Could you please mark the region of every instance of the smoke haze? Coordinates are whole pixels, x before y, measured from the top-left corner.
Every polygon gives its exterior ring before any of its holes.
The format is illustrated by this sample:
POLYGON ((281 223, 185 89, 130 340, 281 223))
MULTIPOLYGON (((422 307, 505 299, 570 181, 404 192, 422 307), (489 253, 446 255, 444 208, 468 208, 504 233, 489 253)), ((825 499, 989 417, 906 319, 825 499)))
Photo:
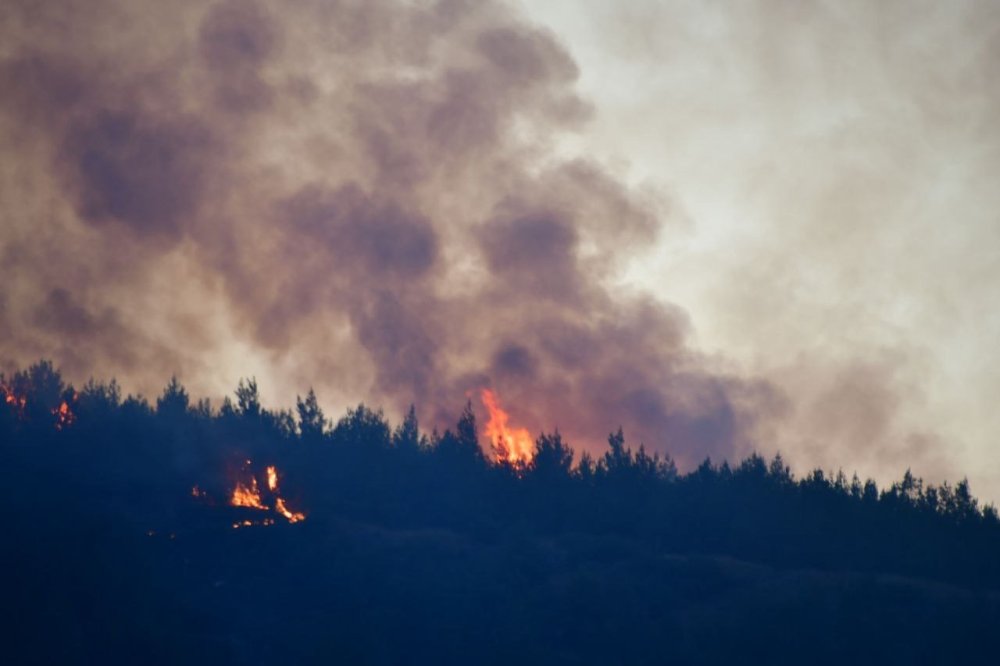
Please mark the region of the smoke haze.
MULTIPOLYGON (((809 447, 856 452, 891 430, 894 409, 909 396, 893 380, 893 361, 855 357, 747 371, 722 356, 700 352, 693 333, 699 322, 659 293, 628 285, 628 273, 691 222, 670 195, 633 186, 605 162, 588 157, 566 157, 560 146, 593 126, 593 100, 581 97, 578 64, 555 34, 496 2, 215 2, 13 2, 1 8, 0 118, 2 142, 0 255, 6 270, 0 305, 0 359, 8 368, 51 357, 73 381, 113 374, 129 389, 154 395, 175 372, 196 396, 229 393, 239 376, 256 374, 267 398, 284 406, 311 385, 333 410, 361 400, 386 407, 394 417, 414 402, 426 426, 446 426, 481 387, 496 388, 515 419, 533 431, 558 427, 575 446, 597 449, 608 431, 623 426, 631 442, 673 454, 683 466, 781 446, 774 437, 791 421, 814 436, 790 438, 810 460, 827 460, 809 447)), ((934 434, 921 434, 890 456, 887 466, 934 452, 934 434)), ((736 298, 745 308, 776 293, 736 298)), ((832 455, 838 464, 851 465, 850 455, 832 455)))

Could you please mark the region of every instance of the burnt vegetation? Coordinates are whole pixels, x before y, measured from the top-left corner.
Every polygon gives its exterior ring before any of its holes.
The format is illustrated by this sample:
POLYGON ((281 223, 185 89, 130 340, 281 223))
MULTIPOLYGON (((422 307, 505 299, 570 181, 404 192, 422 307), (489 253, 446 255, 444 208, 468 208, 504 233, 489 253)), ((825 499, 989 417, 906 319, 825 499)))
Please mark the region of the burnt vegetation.
POLYGON ((295 412, 262 408, 255 380, 243 381, 218 410, 205 401, 194 402, 175 378, 154 401, 124 394, 115 382, 68 387, 50 363, 42 362, 0 380, 1 503, 7 508, 3 562, 7 576, 4 624, 13 663, 338 663, 730 663, 735 659, 764 663, 904 663, 991 663, 989 637, 1000 620, 1000 523, 993 505, 981 506, 966 483, 928 485, 908 472, 888 487, 819 469, 797 479, 780 456, 704 463, 687 473, 614 432, 603 455, 576 454, 558 432, 540 434, 531 460, 510 463, 483 440, 470 404, 446 432, 422 433, 413 409, 395 426, 380 412, 360 404, 334 422, 325 416, 312 391, 295 399, 295 412), (227 501, 235 483, 249 478, 271 504, 277 469, 285 502, 303 512, 303 520, 258 519, 257 509, 227 501))

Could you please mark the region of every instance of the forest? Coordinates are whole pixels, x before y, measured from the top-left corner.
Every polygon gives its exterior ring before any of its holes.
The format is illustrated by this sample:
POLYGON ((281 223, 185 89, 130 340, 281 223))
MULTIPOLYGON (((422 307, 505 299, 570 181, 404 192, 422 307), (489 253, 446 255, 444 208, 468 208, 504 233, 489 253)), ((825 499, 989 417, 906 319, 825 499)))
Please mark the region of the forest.
POLYGON ((471 404, 456 404, 456 424, 443 432, 424 433, 413 409, 396 425, 380 411, 361 404, 334 421, 326 417, 311 390, 295 399, 295 412, 264 409, 255 380, 243 380, 219 407, 192 398, 176 378, 153 400, 127 395, 115 381, 68 386, 52 363, 43 361, 0 378, 0 500, 6 509, 3 544, 5 662, 15 664, 336 664, 482 664, 843 663, 996 663, 995 629, 1000 625, 1000 522, 996 509, 975 499, 966 480, 934 486, 908 472, 887 487, 838 471, 793 475, 784 458, 752 455, 740 461, 711 461, 682 473, 667 455, 652 454, 616 429, 601 456, 576 453, 558 432, 541 433, 528 456, 513 457, 502 440, 485 437, 471 404))

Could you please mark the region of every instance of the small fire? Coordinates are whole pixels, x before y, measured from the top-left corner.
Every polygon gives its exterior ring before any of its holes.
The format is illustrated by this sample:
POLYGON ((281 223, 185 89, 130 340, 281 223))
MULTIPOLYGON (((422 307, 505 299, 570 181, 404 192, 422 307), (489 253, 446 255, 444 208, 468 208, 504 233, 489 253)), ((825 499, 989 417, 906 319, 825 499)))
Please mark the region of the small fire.
MULTIPOLYGON (((62 430, 72 425, 76 420, 76 416, 73 411, 73 407, 77 402, 79 395, 75 392, 64 393, 64 398, 57 407, 51 409, 51 413, 54 418, 54 426, 56 430, 62 430)), ((25 395, 21 394, 11 386, 0 381, 0 397, 3 403, 7 404, 14 412, 17 419, 22 420, 26 419, 26 412, 27 400, 25 395)))
POLYGON ((0 382, 0 394, 2 394, 4 402, 12 407, 19 418, 24 418, 26 403, 26 397, 22 395, 18 395, 13 388, 0 382))
POLYGON ((261 510, 267 510, 267 507, 262 504, 256 478, 251 476, 249 486, 238 481, 231 495, 230 503, 232 506, 253 508, 261 510))
POLYGON ((291 523, 299 522, 305 519, 305 514, 298 512, 292 512, 287 508, 283 499, 279 497, 276 499, 275 510, 286 518, 291 523))
MULTIPOLYGON (((248 481, 237 481, 229 501, 230 506, 251 508, 264 511, 272 510, 282 516, 291 523, 295 523, 305 520, 306 513, 293 511, 287 507, 285 500, 277 495, 278 489, 278 474, 275 466, 266 466, 266 474, 268 493, 266 498, 274 498, 273 506, 268 506, 269 500, 266 502, 258 485, 257 478, 250 469, 252 461, 247 459, 243 467, 243 472, 249 474, 248 481)), ((255 525, 273 525, 276 520, 272 518, 266 518, 260 521, 246 519, 233 524, 233 529, 255 525)), ((194 498, 204 497, 205 493, 195 486, 191 493, 194 498)))
POLYGON ((493 448, 497 462, 506 462, 512 464, 524 464, 530 461, 534 454, 534 442, 526 428, 515 428, 508 425, 509 415, 500 405, 497 395, 491 389, 482 389, 481 394, 482 401, 489 413, 489 419, 485 427, 485 433, 493 448))
MULTIPOLYGON (((53 409, 52 413, 55 418, 55 427, 57 430, 61 430, 72 425, 76 418, 67 401, 63 400, 58 408, 53 409)), ((73 399, 75 402, 76 396, 74 393, 73 399)))

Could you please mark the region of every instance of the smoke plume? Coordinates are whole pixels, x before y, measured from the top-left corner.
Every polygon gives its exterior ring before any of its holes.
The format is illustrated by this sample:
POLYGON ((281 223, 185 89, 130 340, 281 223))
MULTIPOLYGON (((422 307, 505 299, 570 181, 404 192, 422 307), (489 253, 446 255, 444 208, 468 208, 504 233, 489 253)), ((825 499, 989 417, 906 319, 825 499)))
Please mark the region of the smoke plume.
POLYGON ((397 414, 414 402, 426 425, 446 425, 478 388, 496 388, 519 421, 534 430, 558 427, 576 445, 597 446, 603 434, 622 425, 631 441, 670 452, 683 463, 741 455, 787 410, 786 399, 766 380, 743 377, 693 349, 685 312, 616 285, 625 264, 651 246, 672 221, 669 203, 634 192, 597 162, 560 159, 556 140, 585 126, 591 107, 575 93, 577 66, 556 38, 496 2, 295 1, 278 5, 235 0, 212 3, 92 0, 39 3, 14 0, 0 8, 0 106, 3 292, 0 302, 0 359, 9 365, 50 356, 73 379, 114 374, 127 385, 153 393, 174 372, 195 390, 214 391, 246 358, 265 365, 282 389, 303 391, 310 383, 327 399, 370 400, 397 414))

